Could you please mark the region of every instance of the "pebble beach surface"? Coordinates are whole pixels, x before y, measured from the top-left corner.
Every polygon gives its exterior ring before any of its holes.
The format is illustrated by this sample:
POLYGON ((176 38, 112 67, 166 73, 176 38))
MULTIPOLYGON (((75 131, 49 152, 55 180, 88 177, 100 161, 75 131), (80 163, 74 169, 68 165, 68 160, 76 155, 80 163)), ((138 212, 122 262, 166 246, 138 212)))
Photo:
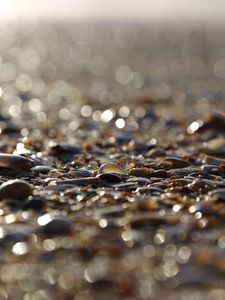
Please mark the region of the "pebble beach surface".
POLYGON ((176 30, 154 25, 132 24, 128 26, 124 24, 73 24, 43 25, 31 24, 27 26, 5 25, 1 31, 0 60, 0 224, 0 299, 27 300, 113 300, 118 299, 133 300, 137 299, 210 300, 225 299, 224 279, 225 271, 225 108, 224 94, 225 64, 221 54, 225 48, 222 30, 208 27, 197 30, 190 28, 176 30))

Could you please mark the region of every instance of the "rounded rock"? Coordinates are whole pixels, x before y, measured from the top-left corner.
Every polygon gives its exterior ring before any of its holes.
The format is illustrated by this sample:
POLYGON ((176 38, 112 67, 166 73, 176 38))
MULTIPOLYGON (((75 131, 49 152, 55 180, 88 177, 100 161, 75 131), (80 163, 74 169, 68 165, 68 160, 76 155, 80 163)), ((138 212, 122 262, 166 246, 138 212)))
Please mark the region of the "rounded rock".
POLYGON ((160 166, 165 167, 167 169, 174 169, 185 168, 189 166, 190 164, 189 162, 183 159, 175 157, 167 157, 163 158, 160 162, 160 166))
POLYGON ((209 200, 213 201, 214 202, 218 202, 216 201, 223 202, 224 204, 225 200, 225 188, 218 188, 220 189, 216 189, 209 192, 209 200))
POLYGON ((57 218, 50 220, 50 221, 39 229, 39 233, 46 235, 56 235, 60 236, 63 235, 67 235, 71 234, 72 230, 72 224, 69 220, 62 218, 57 218))
POLYGON ((224 154, 225 152, 225 138, 221 136, 214 138, 208 141, 205 146, 204 149, 206 153, 211 154, 224 154))
POLYGON ((15 179, 17 180, 10 180, 4 183, 0 186, 0 199, 9 198, 17 199, 18 198, 26 198, 33 194, 33 186, 23 180, 19 180, 15 179))
POLYGON ((48 174, 52 169, 53 171, 53 168, 49 166, 45 165, 38 165, 34 167, 30 170, 36 174, 48 174))
POLYGON ((26 171, 29 171, 32 167, 33 165, 31 160, 25 157, 16 155, 1 153, 0 154, 0 167, 6 168, 15 169, 26 171))
POLYGON ((99 174, 98 177, 99 178, 104 181, 112 183, 118 183, 122 181, 121 175, 120 177, 118 174, 112 173, 102 173, 104 174, 99 174))

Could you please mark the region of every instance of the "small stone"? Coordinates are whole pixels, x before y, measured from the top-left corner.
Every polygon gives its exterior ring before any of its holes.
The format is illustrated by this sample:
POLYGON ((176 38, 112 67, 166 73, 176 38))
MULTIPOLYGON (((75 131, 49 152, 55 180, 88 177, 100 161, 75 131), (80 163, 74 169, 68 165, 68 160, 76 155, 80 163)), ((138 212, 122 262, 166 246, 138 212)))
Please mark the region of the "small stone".
POLYGON ((225 202, 225 188, 218 188, 220 189, 216 189, 209 192, 209 201, 212 201, 217 202, 217 201, 221 202, 225 202))
POLYGON ((59 159, 64 162, 68 162, 72 160, 74 157, 74 155, 77 155, 82 153, 82 149, 80 147, 68 144, 54 144, 52 145, 51 145, 48 152, 49 152, 49 155, 57 157, 59 159))
POLYGON ((27 171, 31 169, 33 165, 32 161, 26 157, 14 155, 10 154, 0 153, 0 167, 14 169, 22 170, 27 171))
POLYGON ((165 157, 167 158, 163 158, 160 162, 159 165, 166 168, 167 169, 172 169, 185 168, 189 166, 190 164, 189 162, 183 159, 175 157, 165 157))
POLYGON ((68 175, 78 177, 89 177, 93 175, 90 171, 84 168, 78 168, 80 169, 71 170, 67 173, 68 175))
POLYGON ((112 173, 102 173, 104 174, 99 174, 98 177, 99 178, 104 181, 106 181, 110 183, 118 183, 122 181, 121 175, 120 177, 118 174, 112 173))
POLYGON ((206 192, 215 188, 216 186, 214 182, 210 180, 204 179, 198 179, 198 178, 193 181, 191 182, 193 183, 188 184, 188 187, 195 191, 201 191, 206 192))
POLYGON ((8 121, 9 122, 1 121, 0 122, 0 134, 5 135, 10 135, 19 134, 20 132, 20 128, 14 124, 8 121))
POLYGON ((215 113, 211 113, 205 120, 197 120, 193 122, 189 125, 187 129, 187 133, 192 134, 196 133, 200 133, 206 130, 211 129, 219 131, 225 131, 225 116, 224 114, 213 112, 215 113))
POLYGON ((41 210, 45 207, 46 204, 44 200, 42 199, 35 198, 31 197, 33 199, 31 199, 26 203, 24 208, 26 209, 41 210))
POLYGON ((130 171, 130 175, 140 177, 151 177, 153 175, 154 171, 152 168, 149 168, 144 167, 140 168, 132 168, 130 171))
POLYGON ((116 138, 116 139, 118 143, 118 144, 123 145, 121 144, 126 144, 135 139, 134 138, 132 135, 125 134, 127 135, 123 134, 125 135, 121 135, 116 138))
POLYGON ((127 175, 127 171, 122 167, 118 165, 111 163, 106 163, 104 164, 100 166, 102 167, 100 167, 98 172, 99 174, 108 173, 112 173, 116 174, 127 175))
POLYGON ((201 166, 202 171, 208 174, 212 174, 217 175, 219 176, 223 171, 219 166, 215 165, 205 165, 201 166))
POLYGON ((22 198, 26 198, 33 194, 33 186, 23 180, 19 180, 15 179, 17 180, 10 180, 4 183, 0 186, 0 199, 7 198, 11 198, 15 199, 22 198))
POLYGON ((191 173, 197 171, 195 170, 197 169, 188 167, 186 168, 176 169, 172 169, 167 172, 167 174, 170 176, 168 177, 175 176, 187 176, 191 174, 191 173))
POLYGON ((34 167, 30 170, 36 174, 48 174, 52 169, 53 171, 53 168, 49 166, 45 165, 38 165, 34 167))
POLYGON ((63 235, 67 235, 71 234, 72 230, 72 223, 67 219, 58 217, 49 221, 48 223, 42 226, 38 229, 38 232, 45 235, 56 235, 60 236, 63 235))
POLYGON ((222 136, 218 136, 220 137, 217 137, 208 141, 203 147, 203 151, 205 148, 206 153, 211 154, 215 154, 213 155, 220 154, 224 154, 225 152, 225 138, 222 136))
POLYGON ((208 126, 220 131, 225 131, 225 115, 221 113, 215 112, 211 114, 208 117, 207 123, 205 123, 209 125, 208 126))

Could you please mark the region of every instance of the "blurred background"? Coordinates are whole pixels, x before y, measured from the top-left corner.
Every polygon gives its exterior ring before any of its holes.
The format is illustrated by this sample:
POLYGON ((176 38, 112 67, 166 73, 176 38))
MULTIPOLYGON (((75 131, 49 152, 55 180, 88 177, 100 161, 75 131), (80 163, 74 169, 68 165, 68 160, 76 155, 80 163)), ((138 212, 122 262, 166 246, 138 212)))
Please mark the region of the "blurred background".
POLYGON ((47 1, 41 0, 0 0, 0 15, 6 19, 23 19, 30 20, 45 19, 49 20, 58 19, 64 20, 68 18, 72 20, 77 19, 87 21, 88 19, 95 20, 103 19, 106 20, 126 20, 134 19, 138 21, 145 20, 156 20, 183 21, 187 20, 192 21, 194 20, 198 22, 204 20, 208 22, 212 20, 215 22, 219 18, 223 21, 225 13, 224 9, 225 5, 223 0, 217 0, 213 1, 205 0, 199 0, 198 2, 191 0, 186 0, 182 1, 176 0, 160 0, 156 1, 150 0, 128 0, 124 1, 114 0, 115 1, 110 0, 106 1, 102 0, 67 0, 63 1, 59 0, 51 0, 47 1))
MULTIPOLYGON (((23 111, 33 113, 40 123, 45 121, 52 108, 59 112, 58 119, 71 121, 72 116, 85 105, 101 105, 105 107, 116 106, 148 99, 169 101, 180 107, 181 114, 189 108, 184 105, 193 101, 196 105, 196 110, 190 112, 197 115, 214 107, 223 109, 225 70, 225 33, 224 28, 225 2, 221 0, 209 1, 183 1, 173 0, 161 1, 141 0, 115 1, 91 0, 53 0, 45 1, 29 0, 0 0, 0 92, 2 107, 2 114, 20 120, 23 111)), ((168 114, 168 108, 162 108, 161 113, 168 114)), ((95 111, 91 109, 87 114, 91 115, 95 111)), ((97 120, 101 117, 93 117, 97 120)))

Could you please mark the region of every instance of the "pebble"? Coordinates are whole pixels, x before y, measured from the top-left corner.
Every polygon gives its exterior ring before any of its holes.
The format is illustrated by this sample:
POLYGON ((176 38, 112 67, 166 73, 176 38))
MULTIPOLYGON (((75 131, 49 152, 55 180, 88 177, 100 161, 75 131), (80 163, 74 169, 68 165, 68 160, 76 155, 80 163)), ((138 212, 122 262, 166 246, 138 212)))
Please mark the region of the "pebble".
POLYGON ((7 198, 11 198, 15 199, 26 198, 33 194, 34 187, 30 184, 23 180, 16 179, 14 180, 10 180, 4 183, 0 186, 0 199, 7 198))
POLYGON ((217 137, 210 140, 204 145, 203 146, 203 150, 207 151, 206 152, 206 153, 216 155, 224 154, 225 152, 225 138, 221 136, 219 137, 217 137))
POLYGON ((165 157, 167 158, 163 158, 159 163, 160 166, 165 168, 168 169, 172 169, 185 168, 189 166, 190 164, 189 162, 183 159, 174 157, 165 157))
POLYGON ((121 175, 120 177, 118 174, 112 173, 102 173, 104 174, 99 174, 98 177, 99 178, 104 181, 111 183, 118 183, 122 181, 121 175))
POLYGON ((84 168, 78 168, 80 169, 70 170, 67 174, 69 175, 73 177, 73 176, 78 177, 88 177, 93 176, 92 172, 91 172, 88 170, 84 168))
POLYGON ((46 224, 38 228, 37 232, 46 235, 56 235, 54 236, 68 235, 72 233, 72 222, 65 218, 58 217, 56 218, 51 220, 46 224))
POLYGON ((225 115, 221 113, 215 112, 213 113, 208 116, 208 121, 207 119, 206 125, 207 127, 211 127, 219 131, 225 131, 225 115))
POLYGON ((218 188, 220 189, 216 189, 209 192, 209 200, 216 202, 218 201, 221 202, 225 202, 225 188, 218 188))
POLYGON ((127 175, 127 171, 122 167, 118 165, 111 163, 106 163, 102 165, 101 165, 98 171, 99 174, 106 173, 112 173, 124 175, 127 175))
POLYGON ((46 201, 43 200, 45 199, 33 198, 32 199, 28 199, 28 200, 25 205, 24 208, 25 209, 41 210, 46 206, 46 201))
POLYGON ((10 154, 0 153, 0 167, 6 168, 15 169, 26 171, 28 171, 32 168, 33 164, 33 162, 29 159, 25 157, 21 156, 14 155, 10 154))
POLYGON ((54 155, 56 156, 62 153, 66 152, 74 154, 79 154, 83 151, 82 150, 80 147, 69 144, 54 144, 52 145, 51 145, 49 149, 49 153, 50 155, 54 155))
POLYGON ((73 145, 67 144, 54 144, 50 146, 48 153, 49 155, 57 157, 60 160, 64 162, 68 162, 72 160, 74 157, 74 155, 77 155, 82 153, 82 148, 73 145))
POLYGON ((207 179, 197 179, 199 178, 195 179, 192 183, 188 184, 188 188, 189 187, 195 191, 202 191, 206 192, 215 188, 216 188, 216 184, 212 181, 207 179))
POLYGON ((9 246, 10 243, 24 242, 28 241, 29 237, 29 235, 25 233, 19 232, 12 232, 14 233, 10 233, 6 234, 1 242, 4 247, 9 246))
POLYGON ((196 177, 208 179, 213 179, 213 176, 207 173, 202 171, 203 172, 196 172, 189 174, 189 176, 194 177, 196 177))
POLYGON ((38 165, 34 167, 30 170, 36 174, 48 174, 52 169, 53 171, 53 168, 49 166, 45 165, 38 165))
POLYGON ((109 186, 109 183, 106 182, 106 180, 102 180, 101 178, 97 177, 86 177, 84 178, 67 179, 63 180, 54 180, 54 183, 57 185, 71 185, 86 186, 90 185, 97 186, 109 186))
POLYGON ((168 177, 175 176, 186 176, 197 170, 194 168, 186 167, 188 168, 176 169, 172 169, 167 172, 167 174, 170 176, 168 177))
POLYGON ((217 176, 224 176, 225 173, 223 169, 222 171, 222 168, 218 166, 214 165, 203 165, 201 168, 203 172, 207 173, 209 177, 210 176, 212 177, 216 175, 217 176))
POLYGON ((197 120, 191 123, 187 128, 187 133, 192 134, 196 133, 200 133, 204 131, 209 129, 213 129, 219 131, 225 131, 225 115, 223 114, 214 112, 214 113, 209 114, 209 116, 204 120, 197 120))
POLYGON ((129 134, 125 135, 126 134, 118 136, 117 135, 116 139, 118 143, 118 144, 123 145, 121 144, 126 144, 135 139, 134 138, 132 135, 127 135, 129 134))
POLYGON ((153 169, 144 167, 142 168, 132 168, 129 173, 131 174, 129 175, 140 177, 138 176, 143 177, 149 177, 153 175, 154 171, 153 169))
POLYGON ((0 134, 5 135, 10 135, 19 134, 20 132, 20 128, 12 123, 10 122, 8 122, 0 121, 0 134))

